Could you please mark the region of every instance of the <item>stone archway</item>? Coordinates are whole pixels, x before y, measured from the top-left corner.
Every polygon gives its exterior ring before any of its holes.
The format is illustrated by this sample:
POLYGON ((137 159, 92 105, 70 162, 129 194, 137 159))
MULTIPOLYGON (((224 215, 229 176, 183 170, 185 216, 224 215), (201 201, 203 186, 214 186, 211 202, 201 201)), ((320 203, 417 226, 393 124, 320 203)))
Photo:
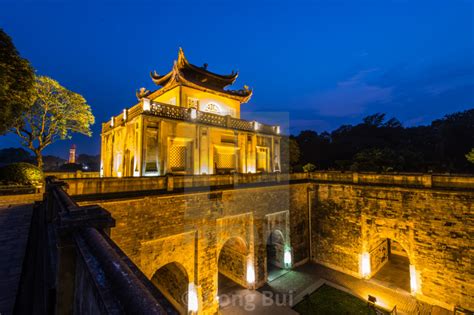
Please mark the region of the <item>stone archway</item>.
POLYGON ((266 243, 266 259, 267 277, 267 281, 271 281, 275 279, 286 272, 284 259, 285 251, 285 238, 283 234, 280 230, 273 230, 267 238, 266 243))
POLYGON ((409 292, 411 291, 410 286, 410 261, 408 257, 408 254, 400 244, 394 240, 390 239, 386 239, 382 241, 380 245, 371 252, 371 261, 374 265, 373 275, 372 278, 381 282, 389 286, 393 286, 409 292))
POLYGON ((172 262, 163 266, 156 270, 151 279, 151 281, 179 312, 181 314, 187 314, 188 310, 187 299, 188 295, 189 279, 188 275, 184 267, 180 264, 176 262, 172 262))
POLYGON ((226 294, 234 290, 247 286, 247 278, 246 280, 247 273, 248 255, 249 251, 246 243, 241 237, 231 237, 223 244, 218 253, 218 264, 217 262, 218 270, 218 295, 226 294))
POLYGON ((376 231, 371 231, 368 238, 367 247, 370 258, 370 273, 369 277, 379 282, 383 285, 404 290, 413 294, 417 293, 421 293, 421 287, 419 271, 416 267, 416 260, 414 256, 413 242, 413 229, 405 227, 400 230, 398 225, 392 226, 377 226, 376 231))

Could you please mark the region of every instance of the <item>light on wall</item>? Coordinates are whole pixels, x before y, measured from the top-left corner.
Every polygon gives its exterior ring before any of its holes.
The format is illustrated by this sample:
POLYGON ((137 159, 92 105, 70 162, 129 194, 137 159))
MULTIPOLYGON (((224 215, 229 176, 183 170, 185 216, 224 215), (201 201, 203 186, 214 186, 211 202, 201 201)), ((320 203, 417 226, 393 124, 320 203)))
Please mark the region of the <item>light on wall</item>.
POLYGON ((246 278, 247 282, 249 285, 253 285, 255 282, 255 272, 252 260, 250 259, 248 259, 247 264, 247 269, 246 278))
POLYGON ((114 118, 112 115, 110 123, 111 127, 114 127, 115 116, 114 118))
POLYGON ((363 278, 367 278, 370 276, 371 272, 370 254, 367 252, 365 252, 361 254, 360 258, 361 274, 363 278))
POLYGON ((284 252, 284 263, 286 268, 290 268, 291 267, 292 259, 291 253, 290 249, 286 248, 284 252))
POLYGON ((274 126, 274 127, 276 134, 280 134, 280 126, 274 126))
POLYGON ((414 294, 418 292, 419 290, 419 285, 418 285, 416 269, 414 265, 409 265, 410 279, 410 283, 411 293, 414 294))
POLYGON ((191 312, 196 313, 198 310, 198 301, 197 290, 195 284, 191 282, 191 283, 188 284, 188 311, 191 312))
POLYGON ((150 100, 145 98, 141 99, 143 100, 143 111, 150 111, 151 107, 150 104, 150 100))
POLYGON ((124 109, 123 112, 123 120, 126 121, 127 119, 127 109, 124 109))

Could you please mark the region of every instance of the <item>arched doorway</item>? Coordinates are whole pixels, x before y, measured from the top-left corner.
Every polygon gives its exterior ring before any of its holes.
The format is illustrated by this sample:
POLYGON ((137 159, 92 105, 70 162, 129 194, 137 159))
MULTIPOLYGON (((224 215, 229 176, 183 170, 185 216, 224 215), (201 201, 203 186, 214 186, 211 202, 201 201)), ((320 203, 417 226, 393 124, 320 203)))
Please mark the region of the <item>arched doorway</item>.
POLYGON ((246 274, 248 249, 245 241, 238 237, 234 237, 227 240, 222 247, 219 253, 218 260, 218 295, 228 294, 233 291, 246 287, 246 274))
POLYGON ((188 276, 186 271, 182 265, 176 262, 172 262, 163 266, 157 270, 151 279, 152 282, 179 312, 181 314, 187 314, 188 310, 187 297, 189 282, 188 276))
POLYGON ((269 235, 267 239, 266 247, 267 261, 266 259, 267 277, 267 281, 271 281, 286 273, 284 260, 285 250, 285 240, 283 234, 280 230, 273 230, 269 235))
POLYGON ((407 252, 398 241, 390 239, 383 239, 380 244, 371 251, 371 262, 373 270, 373 279, 377 280, 390 287, 398 288, 409 292, 411 291, 410 284, 410 260, 407 252))

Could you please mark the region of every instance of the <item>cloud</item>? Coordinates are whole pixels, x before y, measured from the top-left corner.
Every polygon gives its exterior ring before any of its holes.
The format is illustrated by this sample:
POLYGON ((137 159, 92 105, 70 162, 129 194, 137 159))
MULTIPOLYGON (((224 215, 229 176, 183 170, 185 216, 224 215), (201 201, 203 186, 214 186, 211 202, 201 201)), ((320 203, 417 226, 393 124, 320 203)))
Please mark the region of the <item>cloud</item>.
POLYGON ((384 103, 389 102, 392 98, 392 87, 384 87, 368 83, 369 79, 379 74, 379 69, 370 69, 360 71, 348 79, 338 82, 335 88, 326 91, 314 96, 311 101, 318 110, 320 115, 338 117, 349 116, 363 114, 369 105, 376 103, 384 103))

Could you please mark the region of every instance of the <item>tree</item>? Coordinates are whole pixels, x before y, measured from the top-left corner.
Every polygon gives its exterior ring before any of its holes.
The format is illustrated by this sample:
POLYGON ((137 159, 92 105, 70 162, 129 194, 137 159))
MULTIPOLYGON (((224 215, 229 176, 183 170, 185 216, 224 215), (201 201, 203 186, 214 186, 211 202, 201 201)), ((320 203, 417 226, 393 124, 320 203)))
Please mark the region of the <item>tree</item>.
POLYGON ((472 148, 470 152, 467 154, 465 156, 469 162, 474 163, 474 148, 472 148))
POLYGON ((0 102, 2 110, 0 117, 0 134, 3 134, 13 127, 23 111, 27 109, 30 105, 34 91, 34 72, 29 62, 25 59, 21 58, 10 37, 0 28, 0 102))
POLYGON ((303 166, 303 171, 306 172, 314 172, 316 170, 316 166, 315 165, 311 163, 307 163, 307 164, 303 166))
POLYGON ((42 150, 49 145, 59 139, 70 139, 72 133, 80 133, 91 137, 90 127, 94 122, 94 117, 89 106, 83 96, 68 90, 62 86, 57 81, 45 76, 37 76, 35 83, 35 98, 32 106, 22 114, 21 119, 17 124, 14 129, 16 133, 21 139, 23 145, 31 150, 35 155, 37 161, 38 167, 43 168, 42 150))
POLYGON ((298 163, 300 156, 300 152, 299 145, 293 137, 289 137, 283 136, 280 141, 281 145, 280 147, 281 157, 281 171, 286 173, 292 171, 294 166, 298 163))

